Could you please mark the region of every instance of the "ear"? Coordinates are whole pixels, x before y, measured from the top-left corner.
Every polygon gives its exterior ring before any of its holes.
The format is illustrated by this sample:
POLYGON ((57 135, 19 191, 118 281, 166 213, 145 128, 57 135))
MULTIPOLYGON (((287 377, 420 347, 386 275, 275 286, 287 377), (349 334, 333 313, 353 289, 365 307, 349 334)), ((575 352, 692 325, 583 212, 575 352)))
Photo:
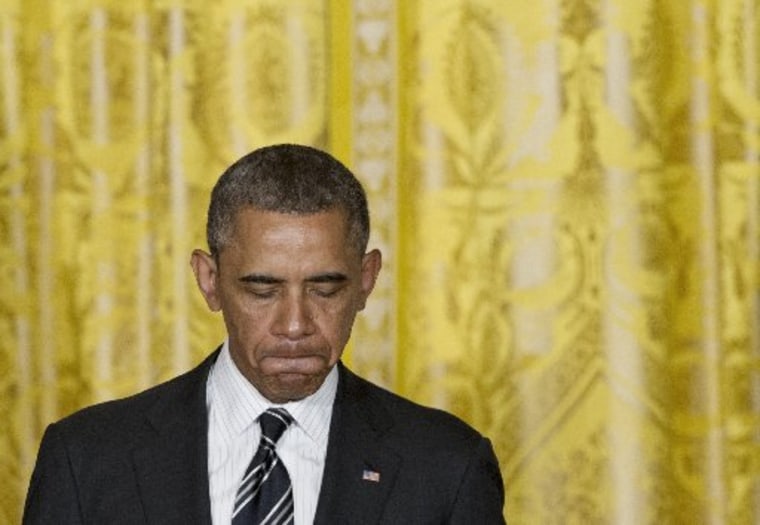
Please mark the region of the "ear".
POLYGON ((366 301, 374 287, 380 270, 382 265, 382 256, 379 250, 375 249, 365 254, 362 258, 361 279, 362 296, 359 306, 359 310, 363 310, 366 304, 366 301))
POLYGON ((218 271, 216 259, 214 257, 200 249, 197 249, 192 252, 191 259, 191 264, 196 280, 198 286, 210 310, 215 312, 221 310, 221 304, 217 288, 218 271))

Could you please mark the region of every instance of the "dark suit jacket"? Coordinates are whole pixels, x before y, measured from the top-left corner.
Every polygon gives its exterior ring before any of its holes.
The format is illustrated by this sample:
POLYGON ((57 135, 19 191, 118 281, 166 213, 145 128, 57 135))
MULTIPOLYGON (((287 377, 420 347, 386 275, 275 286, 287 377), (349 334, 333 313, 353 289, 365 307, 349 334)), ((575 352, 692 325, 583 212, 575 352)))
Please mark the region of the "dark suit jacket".
MULTIPOLYGON (((216 352, 195 369, 179 377, 130 398, 108 402, 85 409, 49 426, 43 438, 25 504, 24 524, 210 524, 210 506, 207 469, 207 433, 206 380, 216 352)), ((503 487, 498 464, 489 441, 455 417, 441 411, 422 407, 358 378, 341 364, 322 485, 315 520, 315 524, 434 524, 445 523, 474 525, 502 523, 503 487), (363 471, 379 472, 379 481, 363 480, 363 471)))

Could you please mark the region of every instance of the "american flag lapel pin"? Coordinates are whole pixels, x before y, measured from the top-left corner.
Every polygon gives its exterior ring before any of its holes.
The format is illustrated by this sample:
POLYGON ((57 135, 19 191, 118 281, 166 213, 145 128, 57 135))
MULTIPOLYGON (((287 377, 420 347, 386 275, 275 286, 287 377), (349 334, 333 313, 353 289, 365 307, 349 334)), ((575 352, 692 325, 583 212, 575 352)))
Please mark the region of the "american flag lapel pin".
POLYGON ((378 483, 380 480, 380 473, 376 471, 368 469, 364 469, 362 473, 362 480, 367 481, 378 483))

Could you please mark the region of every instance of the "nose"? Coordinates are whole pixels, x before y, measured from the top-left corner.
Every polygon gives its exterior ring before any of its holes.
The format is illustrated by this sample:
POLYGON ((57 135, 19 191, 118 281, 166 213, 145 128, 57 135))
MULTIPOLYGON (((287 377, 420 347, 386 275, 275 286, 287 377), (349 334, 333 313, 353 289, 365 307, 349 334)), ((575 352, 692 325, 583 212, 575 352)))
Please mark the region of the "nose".
POLYGON ((304 297, 296 293, 282 297, 276 306, 275 314, 272 326, 273 333, 278 336, 294 340, 300 339, 312 334, 315 330, 315 326, 311 309, 304 297))

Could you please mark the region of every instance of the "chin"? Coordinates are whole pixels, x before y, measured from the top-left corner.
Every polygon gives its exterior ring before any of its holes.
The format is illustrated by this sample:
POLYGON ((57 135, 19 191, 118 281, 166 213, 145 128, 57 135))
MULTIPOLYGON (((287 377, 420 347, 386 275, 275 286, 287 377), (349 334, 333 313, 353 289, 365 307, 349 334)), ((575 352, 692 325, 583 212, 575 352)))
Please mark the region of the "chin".
POLYGON ((283 403, 291 401, 297 401, 309 396, 316 392, 322 384, 327 374, 311 375, 285 373, 270 377, 265 386, 267 392, 262 392, 269 400, 278 403, 283 403))

